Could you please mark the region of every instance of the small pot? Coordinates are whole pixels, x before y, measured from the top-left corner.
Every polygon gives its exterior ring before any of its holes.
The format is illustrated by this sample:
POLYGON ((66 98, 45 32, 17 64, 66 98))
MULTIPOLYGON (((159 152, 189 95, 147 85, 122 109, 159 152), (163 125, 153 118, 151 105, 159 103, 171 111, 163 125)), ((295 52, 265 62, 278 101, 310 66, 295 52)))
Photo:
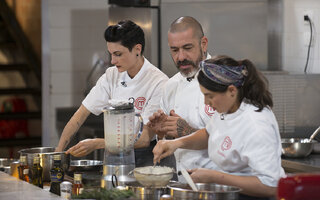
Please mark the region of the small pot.
POLYGON ((56 148, 52 147, 39 147, 37 148, 33 148, 23 149, 19 151, 21 157, 21 155, 27 156, 27 163, 30 169, 32 168, 33 164, 33 158, 37 156, 41 157, 40 158, 40 165, 42 166, 43 170, 43 181, 50 181, 50 171, 53 167, 54 162, 53 161, 53 155, 61 154, 61 165, 65 173, 67 172, 70 164, 70 154, 65 154, 65 152, 54 152, 56 148))
POLYGON ((103 165, 103 161, 97 160, 72 160, 70 163, 69 171, 75 172, 90 171, 102 171, 103 165))
POLYGON ((179 183, 176 183, 168 185, 169 190, 170 188, 170 193, 174 200, 175 199, 184 200, 193 199, 197 199, 201 200, 204 199, 225 200, 236 200, 239 198, 239 194, 241 190, 240 188, 232 186, 222 185, 210 183, 196 183, 196 187, 200 190, 198 191, 193 191, 189 185, 187 184, 179 183))
POLYGON ((281 138, 282 148, 282 153, 285 157, 294 158, 305 157, 309 155, 312 151, 315 143, 317 142, 313 140, 311 141, 310 142, 309 138, 283 138, 282 140, 281 138))

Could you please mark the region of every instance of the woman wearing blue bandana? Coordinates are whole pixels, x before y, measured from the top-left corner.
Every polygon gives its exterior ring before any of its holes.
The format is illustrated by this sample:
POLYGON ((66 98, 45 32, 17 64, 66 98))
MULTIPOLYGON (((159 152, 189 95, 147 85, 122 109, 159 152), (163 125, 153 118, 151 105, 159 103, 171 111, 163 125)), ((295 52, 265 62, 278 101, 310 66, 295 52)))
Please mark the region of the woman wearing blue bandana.
POLYGON ((208 153, 211 160, 217 165, 219 169, 215 170, 201 168, 189 170, 194 181, 236 186, 241 188, 244 199, 258 199, 258 197, 275 197, 277 184, 279 179, 284 176, 284 171, 281 165, 281 144, 278 126, 276 119, 271 109, 273 105, 271 94, 268 90, 266 79, 255 67, 249 60, 238 61, 226 56, 218 56, 211 59, 200 62, 200 71, 197 77, 200 85, 200 88, 205 97, 205 103, 208 104, 216 110, 218 114, 214 115, 204 129, 198 131, 188 136, 173 140, 169 140, 159 141, 153 151, 154 155, 154 162, 158 162, 161 159, 171 154, 178 148, 192 149, 196 150, 208 148, 208 153))

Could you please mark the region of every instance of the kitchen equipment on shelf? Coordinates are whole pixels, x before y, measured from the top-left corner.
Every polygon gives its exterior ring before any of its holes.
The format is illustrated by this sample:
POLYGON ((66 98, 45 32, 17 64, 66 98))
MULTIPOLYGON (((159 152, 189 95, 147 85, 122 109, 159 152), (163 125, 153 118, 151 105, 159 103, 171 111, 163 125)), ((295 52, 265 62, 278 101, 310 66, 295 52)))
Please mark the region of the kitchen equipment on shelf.
POLYGON ((169 191, 167 187, 146 187, 142 185, 138 182, 129 182, 127 183, 126 184, 126 188, 134 192, 136 197, 139 199, 144 200, 148 200, 150 199, 155 200, 159 200, 163 194, 168 194, 168 190, 169 191))
POLYGON ((50 181, 50 171, 53 166, 53 155, 61 155, 61 164, 64 171, 68 171, 68 170, 70 163, 70 154, 65 154, 65 152, 54 152, 56 148, 52 147, 36 147, 38 148, 33 148, 23 149, 19 151, 21 157, 21 155, 23 155, 27 156, 27 162, 28 166, 33 166, 33 158, 37 156, 41 157, 40 158, 40 164, 43 169, 43 181, 50 181))
POLYGON ((75 172, 88 171, 102 171, 103 165, 103 161, 97 160, 71 160, 70 163, 69 171, 75 172))
POLYGON ((184 200, 195 199, 201 200, 204 199, 225 200, 237 200, 239 197, 239 193, 241 190, 240 188, 232 186, 222 185, 210 183, 195 183, 196 187, 200 190, 198 191, 193 191, 189 185, 188 184, 178 183, 172 183, 174 184, 169 184, 168 187, 170 191, 169 192, 173 198, 174 199, 184 200))
POLYGON ((172 178, 174 173, 174 169, 164 166, 146 166, 144 167, 139 167, 134 169, 133 172, 134 176, 139 183, 145 187, 161 188, 166 186, 172 178))
POLYGON ((316 143, 316 141, 312 140, 314 141, 309 142, 309 138, 283 138, 282 140, 281 138, 282 148, 282 154, 286 157, 296 158, 299 157, 305 157, 309 155, 312 152, 314 143, 316 143))
POLYGON ((319 191, 320 185, 320 173, 310 174, 312 173, 302 173, 300 174, 290 174, 285 177, 281 178, 280 179, 278 183, 277 194, 277 199, 295 200, 306 199, 320 199, 320 195, 319 191))
POLYGON ((104 108, 104 118, 105 152, 105 157, 103 169, 103 176, 101 180, 101 187, 108 189, 110 189, 119 185, 124 186, 126 182, 132 182, 136 179, 128 173, 135 168, 135 157, 134 153, 135 131, 135 115, 139 118, 140 123, 140 127, 138 135, 140 135, 142 131, 143 125, 142 117, 138 114, 135 113, 134 104, 134 98, 130 98, 127 100, 109 100, 108 106, 104 108))

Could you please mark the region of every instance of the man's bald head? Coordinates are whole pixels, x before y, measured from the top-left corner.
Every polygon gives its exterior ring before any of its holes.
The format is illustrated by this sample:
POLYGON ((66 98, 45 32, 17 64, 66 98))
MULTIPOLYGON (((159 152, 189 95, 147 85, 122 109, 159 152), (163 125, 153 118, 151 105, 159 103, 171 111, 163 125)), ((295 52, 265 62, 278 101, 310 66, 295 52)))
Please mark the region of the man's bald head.
POLYGON ((203 30, 201 25, 197 20, 192 17, 188 16, 183 16, 185 17, 180 17, 173 21, 170 27, 169 32, 172 33, 181 32, 185 31, 190 28, 193 30, 194 36, 200 39, 204 36, 203 30))

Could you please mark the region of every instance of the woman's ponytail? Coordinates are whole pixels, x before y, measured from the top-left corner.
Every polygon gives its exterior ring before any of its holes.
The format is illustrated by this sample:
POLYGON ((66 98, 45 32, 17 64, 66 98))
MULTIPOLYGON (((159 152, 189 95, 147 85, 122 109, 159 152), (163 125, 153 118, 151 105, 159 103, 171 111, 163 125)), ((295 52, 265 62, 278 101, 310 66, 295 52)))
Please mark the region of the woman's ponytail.
POLYGON ((268 81, 262 73, 256 69, 256 68, 252 63, 252 62, 246 59, 238 61, 239 65, 244 65, 248 72, 247 78, 246 76, 243 86, 240 89, 240 93, 239 97, 241 101, 244 98, 252 104, 259 108, 258 111, 261 111, 264 107, 268 106, 271 108, 273 105, 272 96, 269 90, 268 89, 268 81))

